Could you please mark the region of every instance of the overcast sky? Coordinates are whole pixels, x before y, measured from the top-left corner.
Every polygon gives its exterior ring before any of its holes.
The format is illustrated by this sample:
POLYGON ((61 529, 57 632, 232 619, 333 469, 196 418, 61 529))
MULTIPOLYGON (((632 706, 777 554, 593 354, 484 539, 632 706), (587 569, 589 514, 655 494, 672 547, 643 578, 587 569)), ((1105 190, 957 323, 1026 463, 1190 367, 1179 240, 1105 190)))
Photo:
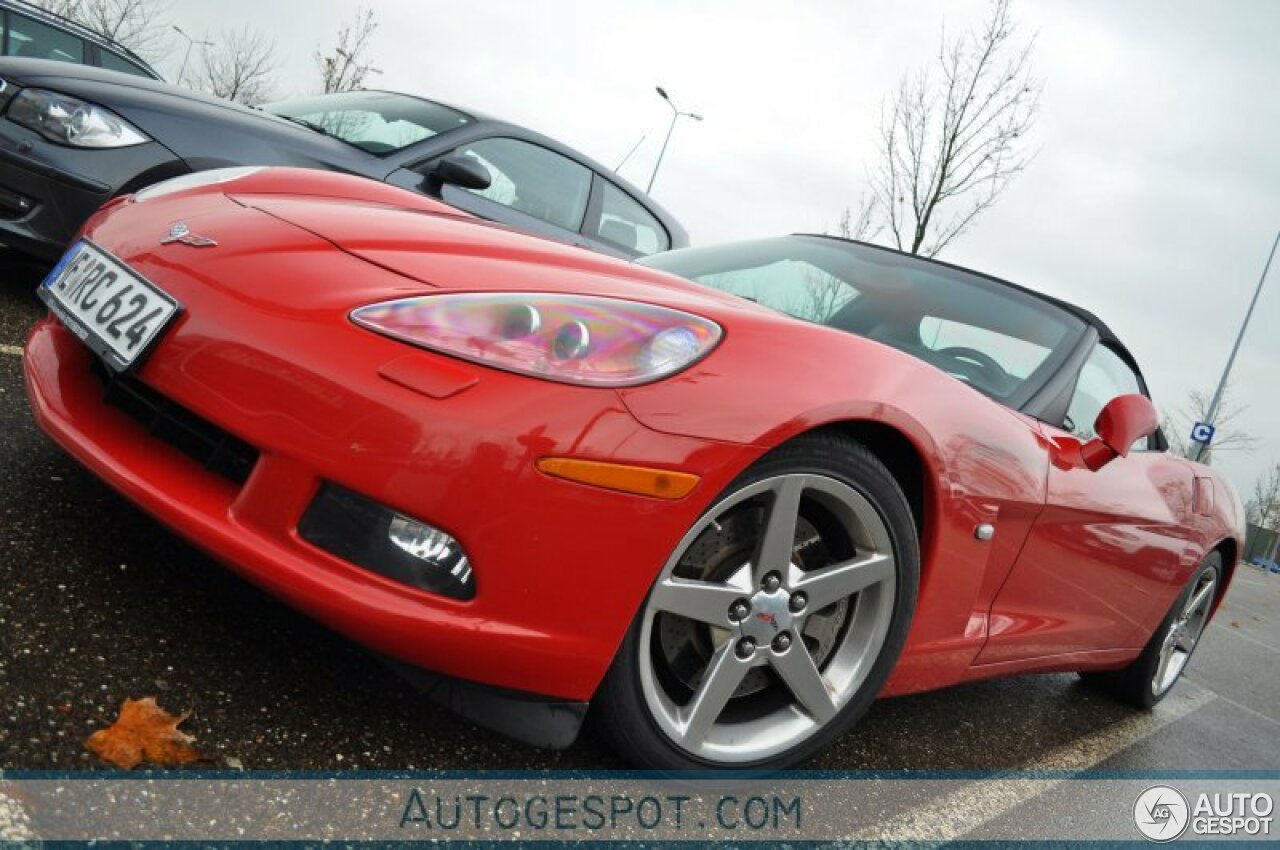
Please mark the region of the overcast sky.
MULTIPOLYGON (((620 173, 643 187, 649 177, 671 113, 653 90, 663 85, 681 109, 702 113, 706 121, 678 124, 653 194, 686 225, 695 244, 779 233, 833 229, 844 207, 857 202, 873 159, 880 102, 901 74, 934 56, 941 27, 966 27, 984 17, 986 0, 751 2, 515 0, 377 0, 373 86, 415 93, 492 113, 554 136, 612 166, 643 136, 645 140, 620 173)), ((1037 36, 1036 67, 1046 86, 1033 142, 1040 154, 992 211, 942 257, 1077 302, 1101 315, 1136 353, 1161 408, 1177 410, 1191 389, 1213 390, 1280 222, 1280 3, 1275 0, 1022 0, 1013 7, 1024 36, 1037 36)), ((275 38, 281 60, 278 95, 303 94, 318 86, 313 55, 359 7, 354 0, 171 0, 172 22, 216 41, 227 24, 250 23, 275 38)), ((1257 474, 1280 456, 1280 269, 1277 262, 1236 365, 1234 389, 1249 407, 1240 424, 1262 442, 1252 455, 1221 454, 1215 461, 1248 497, 1257 474)), ((183 56, 180 41, 158 67, 172 79, 183 56)))

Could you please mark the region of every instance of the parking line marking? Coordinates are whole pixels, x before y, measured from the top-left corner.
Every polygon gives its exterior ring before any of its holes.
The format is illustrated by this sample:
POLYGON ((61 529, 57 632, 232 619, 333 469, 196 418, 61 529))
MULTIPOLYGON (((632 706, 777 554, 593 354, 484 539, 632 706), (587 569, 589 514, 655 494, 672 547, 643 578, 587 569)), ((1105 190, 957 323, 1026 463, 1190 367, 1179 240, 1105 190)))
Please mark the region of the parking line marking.
MULTIPOLYGON (((952 793, 896 817, 872 826, 867 834, 886 841, 907 840, 928 836, 929 841, 951 841, 967 835, 1016 808, 1054 789, 1070 779, 1019 780, 1014 778, 970 783, 952 793)), ((1018 770, 1077 772, 1087 770, 1219 698, 1211 691, 1197 686, 1192 693, 1174 693, 1164 700, 1157 711, 1149 714, 1138 714, 1075 740, 1021 766, 1018 770)))
POLYGON ((1223 617, 1230 617, 1236 612, 1242 612, 1253 616, 1264 617, 1268 616, 1267 612, 1258 610, 1238 600, 1234 600, 1228 605, 1220 606, 1219 611, 1223 612, 1220 616, 1216 615, 1213 622, 1220 622, 1223 617))
POLYGON ((1262 648, 1271 652, 1280 654, 1280 648, 1268 644, 1247 635, 1238 629, 1222 626, 1215 622, 1214 625, 1220 625, 1216 632, 1230 634, 1234 636, 1257 645, 1262 648))
POLYGON ((1215 692, 1218 699, 1248 714, 1273 725, 1280 726, 1280 720, 1270 716, 1235 700, 1215 692))
POLYGON ((31 827, 30 819, 22 805, 18 801, 7 795, 0 794, 0 841, 6 842, 25 842, 32 841, 38 837, 31 827))
POLYGON ((8 355, 21 357, 23 353, 23 349, 19 346, 4 344, 0 344, 0 354, 4 354, 8 355))

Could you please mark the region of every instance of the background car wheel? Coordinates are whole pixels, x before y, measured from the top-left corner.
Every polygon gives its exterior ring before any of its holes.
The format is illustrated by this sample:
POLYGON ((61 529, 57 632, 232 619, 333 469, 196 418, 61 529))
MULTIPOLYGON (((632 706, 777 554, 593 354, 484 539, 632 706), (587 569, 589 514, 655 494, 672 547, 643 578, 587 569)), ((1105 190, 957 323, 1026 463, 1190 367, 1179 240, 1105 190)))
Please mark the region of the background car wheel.
POLYGON ((1215 551, 1206 556, 1140 655, 1129 666, 1117 671, 1082 673, 1082 678, 1105 689, 1123 702, 1145 709, 1151 708, 1169 693, 1183 672, 1207 625, 1222 577, 1222 555, 1215 551))
POLYGON ((832 434, 804 436, 771 452, 733 482, 677 545, 631 626, 597 695, 597 716, 617 748, 639 765, 659 769, 777 769, 796 764, 831 743, 865 712, 881 688, 902 648, 914 607, 919 578, 919 543, 908 501, 892 475, 872 453, 856 442, 832 434))

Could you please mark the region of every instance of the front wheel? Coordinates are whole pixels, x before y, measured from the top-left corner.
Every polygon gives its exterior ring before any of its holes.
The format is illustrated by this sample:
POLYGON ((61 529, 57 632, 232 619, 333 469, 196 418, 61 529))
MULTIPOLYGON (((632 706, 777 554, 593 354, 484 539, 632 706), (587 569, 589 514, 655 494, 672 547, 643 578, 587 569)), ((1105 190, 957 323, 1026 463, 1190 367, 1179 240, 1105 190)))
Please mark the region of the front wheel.
POLYGON ((720 768, 780 769, 806 759, 842 733, 866 711, 886 679, 904 643, 918 587, 919 555, 916 529, 903 491, 882 463, 860 444, 832 435, 812 435, 773 451, 736 480, 678 543, 627 634, 597 698, 598 714, 617 747, 642 766, 673 770, 720 768))

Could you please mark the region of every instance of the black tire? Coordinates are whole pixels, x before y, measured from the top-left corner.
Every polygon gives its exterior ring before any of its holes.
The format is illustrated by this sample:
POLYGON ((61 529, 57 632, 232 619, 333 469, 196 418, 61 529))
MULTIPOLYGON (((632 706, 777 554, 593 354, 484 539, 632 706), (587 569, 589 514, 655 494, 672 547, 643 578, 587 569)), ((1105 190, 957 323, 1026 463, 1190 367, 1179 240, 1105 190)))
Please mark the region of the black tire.
MULTIPOLYGON (((1223 571, 1221 554, 1215 550, 1204 558, 1155 631, 1139 656, 1126 667, 1113 671, 1083 672, 1079 675, 1084 681, 1105 691, 1120 702, 1148 711, 1171 692, 1183 674, 1181 669, 1175 681, 1158 693, 1155 689, 1154 680, 1164 641, 1195 590, 1207 573, 1212 573, 1217 588, 1221 587, 1223 571)), ((1188 663, 1199 643, 1198 638, 1187 658, 1188 663)))
POLYGON ((759 481, 783 474, 818 474, 833 478, 855 489, 871 503, 889 531, 894 555, 896 580, 889 630, 865 680, 836 715, 807 739, 778 755, 752 762, 730 764, 698 758, 674 744, 658 726, 644 699, 639 673, 639 638, 645 606, 637 613, 596 696, 592 716, 617 751, 638 767, 670 771, 720 769, 767 771, 783 769, 801 763, 829 745, 865 714, 891 672, 905 641, 914 610, 919 583, 920 557, 916 524, 903 490, 883 463, 863 445, 837 434, 816 433, 800 437, 768 453, 731 483, 713 504, 759 481))

